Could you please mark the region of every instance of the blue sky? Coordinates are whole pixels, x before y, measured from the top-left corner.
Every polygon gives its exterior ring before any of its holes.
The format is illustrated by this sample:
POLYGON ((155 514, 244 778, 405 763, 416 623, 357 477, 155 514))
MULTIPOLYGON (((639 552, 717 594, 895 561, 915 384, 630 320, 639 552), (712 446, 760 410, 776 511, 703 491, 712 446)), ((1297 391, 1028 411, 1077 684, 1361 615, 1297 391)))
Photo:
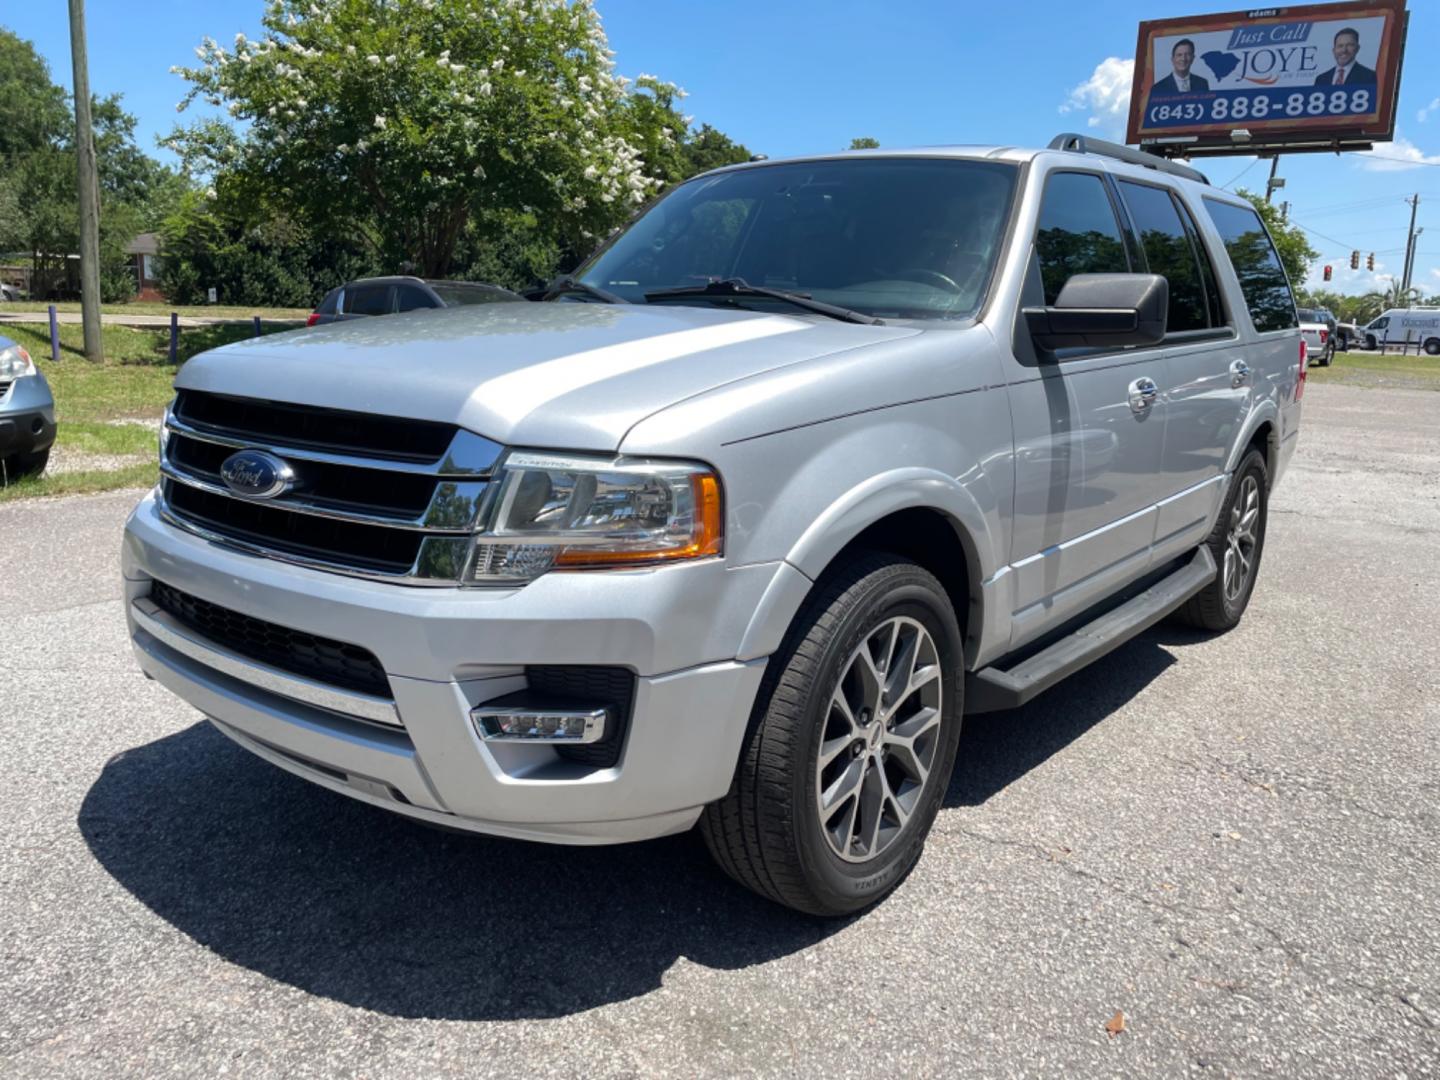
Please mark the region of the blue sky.
MULTIPOLYGON (((597 0, 621 74, 653 73, 677 82, 691 92, 686 107, 696 116, 771 157, 843 148, 854 136, 871 135, 887 146, 969 142, 1042 145, 1063 129, 1122 139, 1128 75, 1139 20, 1238 9, 1238 3, 1032 0, 995 5, 953 0, 906 0, 886 4, 856 0, 724 0, 597 0)), ((1292 219, 1305 227, 1336 275, 1331 287, 1358 293, 1381 285, 1402 263, 1409 209, 1403 198, 1419 193, 1421 236, 1414 279, 1428 293, 1440 293, 1440 67, 1418 59, 1440 54, 1440 3, 1414 0, 1395 141, 1376 152, 1404 162, 1353 155, 1296 155, 1281 162, 1292 219), (1376 252, 1377 274, 1349 271, 1351 249, 1376 252)), ((193 61, 193 48, 206 33, 224 43, 238 31, 257 34, 262 0, 88 0, 91 85, 97 93, 121 92, 138 121, 142 143, 153 150, 154 138, 171 130, 184 85, 169 66, 193 61)), ((0 24, 35 42, 58 82, 70 85, 68 22, 60 0, 11 0, 0 14, 0 24)), ((1269 163, 1236 157, 1200 163, 1216 184, 1263 188, 1269 163)))

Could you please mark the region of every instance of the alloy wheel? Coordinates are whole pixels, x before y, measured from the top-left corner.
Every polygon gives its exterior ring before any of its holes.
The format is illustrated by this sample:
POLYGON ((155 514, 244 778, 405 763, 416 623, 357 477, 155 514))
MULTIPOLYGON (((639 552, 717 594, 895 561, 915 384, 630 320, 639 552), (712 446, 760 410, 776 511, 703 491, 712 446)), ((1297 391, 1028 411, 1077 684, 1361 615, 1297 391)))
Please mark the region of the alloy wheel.
POLYGON ((943 682, 937 647, 927 629, 912 617, 896 616, 871 629, 846 660, 828 703, 817 760, 815 798, 821 827, 831 851, 847 862, 866 862, 885 850, 903 831, 923 796, 940 740, 943 699, 943 682))
POLYGON ((1254 572, 1258 547, 1258 527, 1260 515, 1260 495, 1258 481, 1254 475, 1247 475, 1242 478, 1239 494, 1232 506, 1223 567, 1223 585, 1225 598, 1228 603, 1235 603, 1245 594, 1254 572))

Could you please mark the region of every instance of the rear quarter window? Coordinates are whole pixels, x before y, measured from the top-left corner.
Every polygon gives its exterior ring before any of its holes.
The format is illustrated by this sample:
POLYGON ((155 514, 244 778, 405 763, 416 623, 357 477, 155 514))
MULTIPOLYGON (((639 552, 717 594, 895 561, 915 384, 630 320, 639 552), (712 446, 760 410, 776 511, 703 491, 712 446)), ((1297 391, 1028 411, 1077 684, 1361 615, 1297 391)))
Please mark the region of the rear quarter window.
POLYGON ((1222 239, 1226 253, 1236 274, 1256 330, 1261 333, 1296 328, 1298 324, 1294 299, 1282 263, 1259 216, 1253 209, 1204 197, 1205 206, 1222 239))

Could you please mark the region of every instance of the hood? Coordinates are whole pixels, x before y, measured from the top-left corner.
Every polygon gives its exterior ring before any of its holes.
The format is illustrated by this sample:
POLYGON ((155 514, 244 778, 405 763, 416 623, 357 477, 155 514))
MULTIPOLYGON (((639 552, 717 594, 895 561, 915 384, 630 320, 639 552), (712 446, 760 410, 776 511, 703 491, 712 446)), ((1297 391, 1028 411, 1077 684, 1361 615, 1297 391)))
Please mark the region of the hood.
POLYGON ((912 328, 668 304, 651 306, 566 302, 519 302, 425 311, 351 321, 247 340, 202 354, 183 365, 176 387, 370 413, 451 422, 506 445, 585 450, 615 450, 630 427, 646 417, 689 397, 768 370, 918 333, 912 328))

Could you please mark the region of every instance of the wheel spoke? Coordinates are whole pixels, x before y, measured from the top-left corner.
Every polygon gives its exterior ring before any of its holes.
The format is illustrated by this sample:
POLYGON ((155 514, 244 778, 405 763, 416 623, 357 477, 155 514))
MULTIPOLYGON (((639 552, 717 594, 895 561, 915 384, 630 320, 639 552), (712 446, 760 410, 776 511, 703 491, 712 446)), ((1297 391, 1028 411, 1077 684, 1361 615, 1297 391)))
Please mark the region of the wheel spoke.
POLYGON ((847 724, 852 735, 859 732, 859 726, 849 703, 845 698, 843 680, 842 685, 832 694, 831 703, 832 709, 837 710, 847 724))
POLYGON ((821 793, 821 804, 822 818, 828 821, 833 815, 833 811, 841 806, 845 800, 859 793, 865 774, 865 759, 857 758, 843 770, 827 790, 821 793))
POLYGON ((843 752, 854 745, 854 737, 849 734, 822 741, 818 759, 818 768, 822 771, 843 752))
POLYGON ((879 767, 872 767, 866 771, 859 799, 861 810, 860 826, 866 855, 875 855, 878 850, 878 842, 883 815, 885 793, 879 767))

